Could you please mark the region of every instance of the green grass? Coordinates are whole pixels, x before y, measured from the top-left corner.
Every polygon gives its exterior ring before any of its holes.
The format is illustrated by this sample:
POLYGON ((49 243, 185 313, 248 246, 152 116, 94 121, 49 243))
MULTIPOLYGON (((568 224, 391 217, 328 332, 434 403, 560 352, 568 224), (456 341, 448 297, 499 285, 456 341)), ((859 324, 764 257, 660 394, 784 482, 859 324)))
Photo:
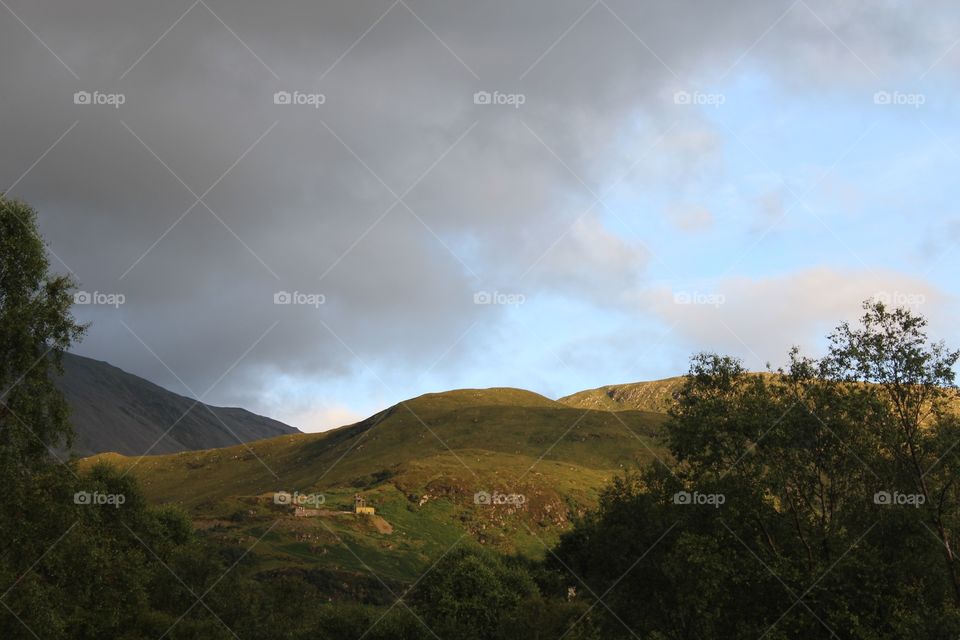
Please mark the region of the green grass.
POLYGON ((639 410, 665 413, 673 402, 673 396, 680 388, 684 381, 684 377, 674 377, 661 380, 613 385, 582 391, 560 398, 557 402, 575 408, 615 411, 639 410))
POLYGON ((312 568, 358 575, 374 574, 400 582, 414 579, 454 543, 478 545, 539 558, 577 518, 596 506, 599 490, 622 470, 666 455, 657 437, 665 416, 648 411, 603 411, 575 408, 520 389, 489 389, 430 394, 406 401, 357 424, 320 434, 289 435, 228 448, 133 459, 110 453, 83 460, 85 466, 102 459, 138 476, 150 501, 187 508, 204 535, 253 543, 273 524, 273 530, 255 547, 254 554, 263 569, 312 568), (272 501, 273 491, 325 494, 326 508, 348 510, 355 492, 361 492, 393 530, 380 533, 368 518, 343 512, 318 518, 294 518, 272 501), (475 505, 474 494, 481 490, 526 496, 523 507, 475 505))

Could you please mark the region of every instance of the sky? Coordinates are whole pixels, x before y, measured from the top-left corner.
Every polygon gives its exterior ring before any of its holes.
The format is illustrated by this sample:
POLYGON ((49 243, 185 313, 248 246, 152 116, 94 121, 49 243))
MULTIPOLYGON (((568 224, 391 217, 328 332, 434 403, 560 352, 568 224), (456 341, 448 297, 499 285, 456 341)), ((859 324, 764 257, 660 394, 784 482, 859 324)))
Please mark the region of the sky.
POLYGON ((932 336, 956 345, 960 216, 955 206, 960 143, 955 107, 960 97, 960 9, 952 2, 765 0, 718 2, 623 0, 256 2, 245 0, 185 0, 181 2, 1 0, 0 13, 0 190, 35 206, 53 269, 78 279, 77 318, 92 325, 74 352, 106 361, 186 396, 263 413, 310 432, 350 423, 406 398, 451 388, 515 386, 556 397, 596 386, 682 375, 695 351, 738 355, 751 370, 780 365, 793 344, 816 356, 832 326, 858 317, 862 300, 878 298, 927 315, 932 336))

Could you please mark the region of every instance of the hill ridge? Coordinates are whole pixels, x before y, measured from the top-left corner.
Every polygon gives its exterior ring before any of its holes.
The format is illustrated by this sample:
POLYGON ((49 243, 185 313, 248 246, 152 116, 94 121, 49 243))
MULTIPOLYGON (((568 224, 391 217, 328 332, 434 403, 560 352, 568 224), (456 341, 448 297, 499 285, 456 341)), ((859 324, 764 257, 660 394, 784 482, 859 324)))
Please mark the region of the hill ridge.
POLYGON ((130 455, 141 455, 147 452, 161 454, 187 450, 213 448, 290 433, 300 433, 295 428, 273 419, 258 415, 239 407, 224 407, 209 405, 166 389, 107 362, 65 352, 63 358, 64 375, 54 377, 54 381, 63 394, 71 410, 70 420, 76 433, 72 452, 82 456, 109 451, 130 455))
POLYGON ((592 389, 583 390, 557 399, 558 403, 577 408, 613 411, 639 410, 665 413, 673 401, 675 393, 680 389, 685 376, 676 376, 657 380, 605 385, 592 389))

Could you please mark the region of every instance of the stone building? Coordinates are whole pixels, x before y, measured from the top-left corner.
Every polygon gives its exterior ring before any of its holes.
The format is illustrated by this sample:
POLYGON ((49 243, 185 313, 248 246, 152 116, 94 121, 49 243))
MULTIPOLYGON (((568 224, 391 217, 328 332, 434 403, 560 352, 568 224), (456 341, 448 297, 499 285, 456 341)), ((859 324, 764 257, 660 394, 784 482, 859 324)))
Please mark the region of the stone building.
POLYGON ((358 492, 354 497, 354 513, 357 514, 373 515, 375 513, 375 509, 372 507, 366 506, 365 500, 358 492))

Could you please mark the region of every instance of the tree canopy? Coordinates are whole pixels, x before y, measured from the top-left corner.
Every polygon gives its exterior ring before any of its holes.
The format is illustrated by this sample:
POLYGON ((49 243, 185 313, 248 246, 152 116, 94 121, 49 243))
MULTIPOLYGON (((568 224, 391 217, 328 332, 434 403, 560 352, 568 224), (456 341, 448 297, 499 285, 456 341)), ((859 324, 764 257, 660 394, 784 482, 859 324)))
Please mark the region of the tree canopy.
POLYGON ((557 554, 574 579, 582 579, 611 609, 609 628, 622 633, 626 625, 643 637, 702 638, 920 637, 955 638, 960 630, 960 607, 955 550, 960 517, 960 497, 956 481, 960 466, 960 440, 953 369, 959 354, 927 338, 925 319, 905 309, 890 309, 878 302, 866 302, 859 326, 841 325, 830 337, 826 356, 813 360, 792 349, 787 368, 762 374, 748 373, 736 359, 715 354, 696 355, 667 425, 666 438, 673 458, 616 481, 603 495, 599 511, 562 539, 557 554))

